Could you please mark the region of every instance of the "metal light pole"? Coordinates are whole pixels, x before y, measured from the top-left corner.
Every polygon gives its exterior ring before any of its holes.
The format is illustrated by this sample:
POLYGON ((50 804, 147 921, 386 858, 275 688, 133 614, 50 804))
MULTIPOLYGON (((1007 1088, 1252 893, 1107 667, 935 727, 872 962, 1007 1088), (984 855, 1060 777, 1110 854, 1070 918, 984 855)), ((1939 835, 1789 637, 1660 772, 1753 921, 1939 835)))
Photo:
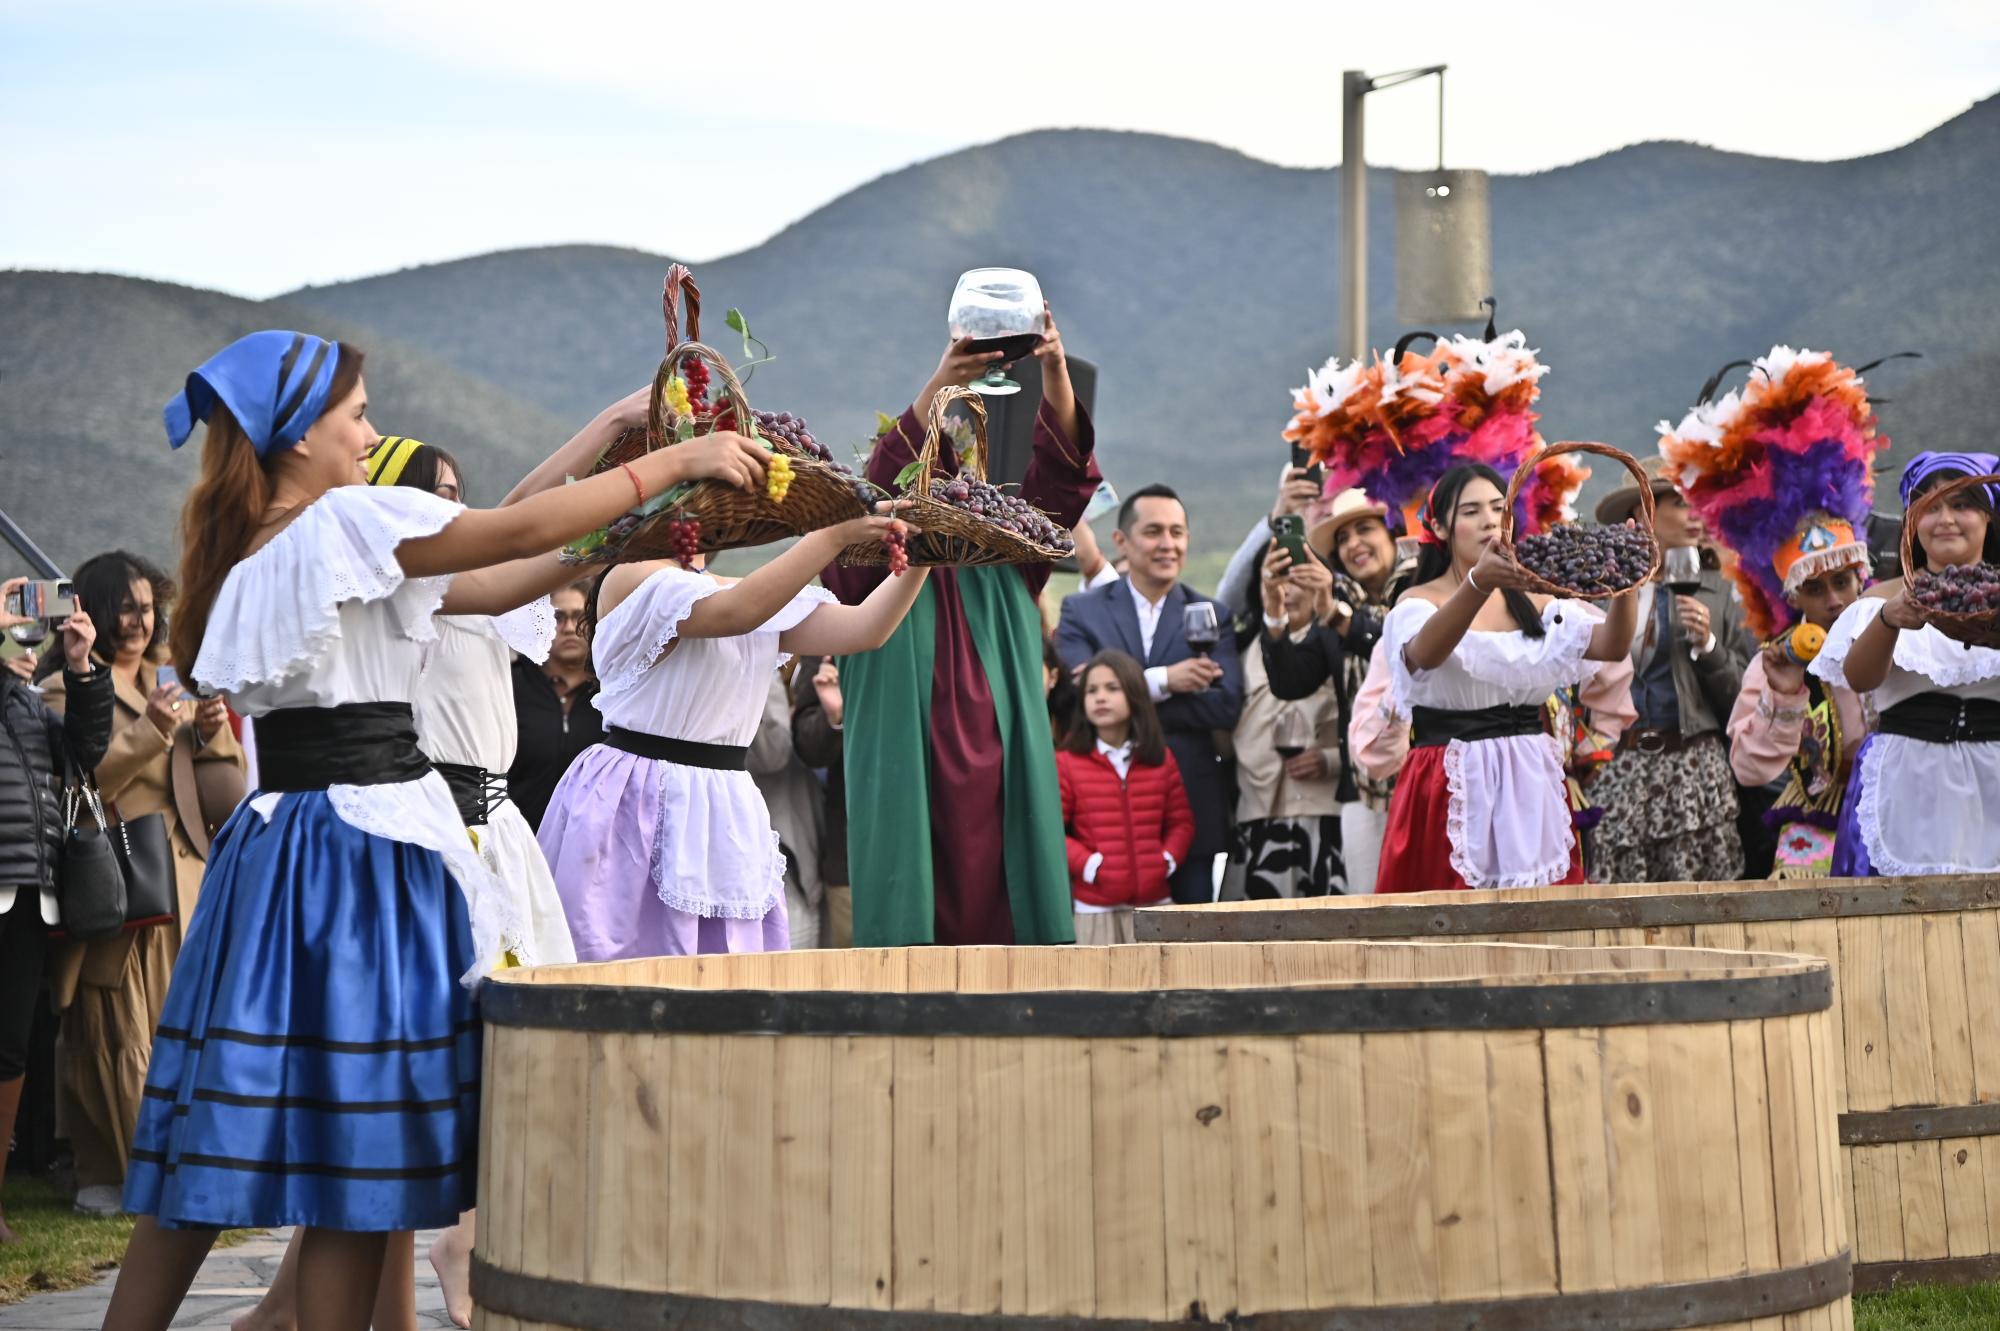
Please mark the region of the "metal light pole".
POLYGON ((1359 359, 1367 354, 1367 186, 1366 182, 1364 101, 1366 94, 1434 75, 1439 78, 1439 167, 1443 166, 1443 77, 1445 64, 1376 76, 1354 69, 1343 73, 1343 155, 1341 165, 1341 299, 1342 311, 1339 348, 1345 359, 1359 359))

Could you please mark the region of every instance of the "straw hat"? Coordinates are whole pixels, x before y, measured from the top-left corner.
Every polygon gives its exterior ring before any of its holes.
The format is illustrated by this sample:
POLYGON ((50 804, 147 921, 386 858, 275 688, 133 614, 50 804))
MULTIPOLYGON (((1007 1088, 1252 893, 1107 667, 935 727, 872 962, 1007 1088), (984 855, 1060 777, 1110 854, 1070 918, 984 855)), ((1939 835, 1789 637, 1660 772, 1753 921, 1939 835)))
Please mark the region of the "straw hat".
POLYGON ((1315 550, 1330 551, 1336 542, 1340 531, 1355 521, 1369 516, 1387 521, 1388 511, 1387 506, 1371 501, 1360 488, 1341 491, 1323 511, 1316 509, 1308 514, 1307 539, 1315 550))
MULTIPOLYGON (((1632 516, 1640 503, 1640 492, 1637 483, 1629 483, 1603 497, 1595 511, 1596 521, 1602 525, 1614 525, 1622 523, 1632 516)), ((1656 500, 1676 493, 1675 486, 1662 475, 1665 459, 1656 454, 1639 459, 1641 468, 1648 477, 1656 500)))

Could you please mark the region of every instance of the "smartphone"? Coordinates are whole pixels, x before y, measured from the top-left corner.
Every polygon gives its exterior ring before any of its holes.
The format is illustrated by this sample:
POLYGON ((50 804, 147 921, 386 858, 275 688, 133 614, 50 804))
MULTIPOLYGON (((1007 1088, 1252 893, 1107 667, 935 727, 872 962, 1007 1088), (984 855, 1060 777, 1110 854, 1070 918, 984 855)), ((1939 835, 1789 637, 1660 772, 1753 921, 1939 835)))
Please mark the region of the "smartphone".
POLYGON ((1305 566, 1309 561, 1305 543, 1305 529, 1303 517, 1296 514, 1282 514, 1273 520, 1272 527, 1276 544, 1287 552, 1294 568, 1305 566))
POLYGON ((60 623, 75 612, 73 583, 59 580, 30 580, 8 595, 5 609, 8 613, 50 624, 60 623))
POLYGON ((162 687, 173 686, 181 689, 181 698, 190 696, 182 683, 176 668, 170 664, 158 666, 156 674, 156 687, 162 687))
POLYGON ((1291 448, 1291 466, 1305 469, 1307 479, 1318 485, 1323 482, 1323 464, 1311 462, 1309 451, 1302 445, 1294 444, 1291 448))

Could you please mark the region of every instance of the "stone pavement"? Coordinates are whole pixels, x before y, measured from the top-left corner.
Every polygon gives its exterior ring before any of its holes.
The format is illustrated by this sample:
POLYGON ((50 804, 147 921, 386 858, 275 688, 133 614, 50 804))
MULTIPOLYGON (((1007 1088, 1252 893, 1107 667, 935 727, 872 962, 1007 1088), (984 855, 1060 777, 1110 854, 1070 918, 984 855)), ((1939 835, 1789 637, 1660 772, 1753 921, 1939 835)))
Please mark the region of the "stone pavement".
MULTIPOLYGON (((172 1326, 179 1328, 228 1328, 232 1320, 255 1305, 277 1270, 291 1231, 279 1229, 231 1248, 212 1251, 172 1326)), ((0 1307, 0 1331, 92 1331, 100 1326, 115 1274, 109 1272, 95 1284, 75 1290, 35 1296, 18 1303, 0 1307)), ((450 1328, 442 1296, 426 1256, 435 1231, 418 1234, 416 1253, 416 1305, 418 1328, 450 1328)))

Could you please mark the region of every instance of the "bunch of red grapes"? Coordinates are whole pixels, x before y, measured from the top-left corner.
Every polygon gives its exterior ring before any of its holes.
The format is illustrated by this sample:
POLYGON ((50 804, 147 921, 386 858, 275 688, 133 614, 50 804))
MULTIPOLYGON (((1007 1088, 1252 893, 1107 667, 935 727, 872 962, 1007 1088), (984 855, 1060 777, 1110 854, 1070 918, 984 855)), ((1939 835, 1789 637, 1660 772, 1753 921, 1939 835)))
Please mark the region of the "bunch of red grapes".
POLYGON ((883 533, 881 539, 888 552, 888 570, 894 576, 900 576, 908 570, 909 564, 907 529, 900 523, 895 523, 883 533))
POLYGON ((685 566, 691 566, 700 556, 701 527, 698 519, 674 518, 666 524, 669 541, 675 560, 685 566))
POLYGON ((1611 595, 1631 587, 1646 577, 1653 561, 1653 546, 1647 533, 1633 525, 1591 526, 1564 523, 1538 534, 1521 538, 1515 545, 1516 560, 1529 572, 1584 597, 1611 595))
POLYGON ((1927 611, 1954 614, 1991 615, 2000 611, 2000 567, 1983 562, 1974 564, 1918 570, 1909 577, 1907 589, 1910 599, 1927 611))
MULTIPOLYGON (((834 463, 830 451, 813 436, 802 419, 789 413, 774 413, 753 409, 751 414, 756 432, 765 439, 790 446, 794 451, 826 463, 834 463)), ((733 405, 725 402, 716 405, 711 421, 713 428, 720 430, 738 429, 733 405)))
POLYGON ((681 363, 681 373, 687 388, 690 404, 698 415, 705 407, 711 379, 708 365, 697 356, 689 356, 681 363))
POLYGON ((1071 533, 1058 527, 1049 517, 1017 495, 1005 492, 985 482, 960 475, 947 478, 933 478, 931 485, 931 497, 979 517, 1041 546, 1068 553, 1074 548, 1071 533))

